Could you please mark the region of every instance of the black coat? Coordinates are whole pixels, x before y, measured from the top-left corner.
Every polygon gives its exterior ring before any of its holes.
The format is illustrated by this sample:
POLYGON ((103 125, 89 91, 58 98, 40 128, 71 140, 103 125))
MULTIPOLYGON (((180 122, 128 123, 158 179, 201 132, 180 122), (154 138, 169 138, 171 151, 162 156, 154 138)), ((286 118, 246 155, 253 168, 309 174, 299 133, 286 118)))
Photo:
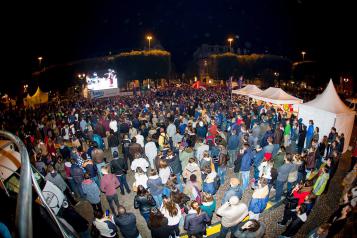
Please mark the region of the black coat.
POLYGON ((135 209, 139 209, 141 214, 146 213, 150 213, 150 209, 156 205, 156 203, 151 194, 147 194, 149 195, 140 196, 136 195, 134 199, 134 207, 135 209))
POLYGON ((206 228, 206 224, 211 220, 205 212, 201 212, 200 214, 195 214, 197 213, 186 215, 184 223, 184 229, 188 231, 186 232, 190 235, 199 234, 205 232, 206 228))
POLYGON ((139 234, 139 232, 136 225, 136 218, 134 214, 132 213, 127 213, 125 214, 116 216, 114 219, 115 223, 119 228, 121 232, 121 233, 124 237, 125 238, 137 238, 139 234))
POLYGON ((149 229, 150 227, 151 233, 152 238, 169 238, 171 234, 172 228, 168 226, 168 219, 165 217, 164 217, 161 224, 157 227, 153 227, 150 222, 149 220, 148 225, 149 229))
POLYGON ((170 160, 167 156, 166 158, 166 161, 171 168, 172 169, 172 173, 177 174, 181 174, 182 172, 182 168, 181 163, 177 155, 173 156, 170 160))
POLYGON ((125 159, 119 158, 118 159, 112 160, 110 163, 111 172, 116 175, 121 175, 125 174, 128 169, 128 165, 127 165, 126 161, 123 160, 125 159))

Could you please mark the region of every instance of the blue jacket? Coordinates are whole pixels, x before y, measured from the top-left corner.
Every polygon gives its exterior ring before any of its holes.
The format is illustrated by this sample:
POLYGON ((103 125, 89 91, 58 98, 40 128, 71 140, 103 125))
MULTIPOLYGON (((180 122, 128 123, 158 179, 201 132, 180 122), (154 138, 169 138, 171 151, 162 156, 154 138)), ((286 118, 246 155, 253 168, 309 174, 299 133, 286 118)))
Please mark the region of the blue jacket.
POLYGON ((228 138, 227 149, 230 150, 237 150, 239 145, 239 136, 237 135, 232 135, 228 138))
POLYGON ((227 192, 226 191, 222 200, 222 204, 223 204, 228 201, 229 201, 229 200, 232 196, 236 196, 240 199, 241 199, 243 195, 243 191, 241 187, 242 186, 238 186, 234 187, 230 187, 227 192))
POLYGON ((314 126, 313 125, 309 125, 306 136, 308 137, 312 137, 314 133, 314 126))
POLYGON ((250 168, 252 164, 253 155, 251 149, 247 149, 244 153, 242 158, 240 171, 250 171, 250 168))
POLYGON ((249 206, 248 210, 254 212, 252 213, 258 214, 262 212, 263 212, 267 205, 269 198, 269 196, 264 197, 266 198, 252 198, 249 204, 249 206))
POLYGON ((254 163, 254 166, 257 167, 260 165, 264 157, 264 153, 265 153, 263 149, 258 152, 255 152, 254 155, 253 159, 254 163))
POLYGON ((197 130, 197 136, 201 138, 205 138, 207 133, 207 130, 205 126, 202 127, 198 126, 196 130, 197 130))

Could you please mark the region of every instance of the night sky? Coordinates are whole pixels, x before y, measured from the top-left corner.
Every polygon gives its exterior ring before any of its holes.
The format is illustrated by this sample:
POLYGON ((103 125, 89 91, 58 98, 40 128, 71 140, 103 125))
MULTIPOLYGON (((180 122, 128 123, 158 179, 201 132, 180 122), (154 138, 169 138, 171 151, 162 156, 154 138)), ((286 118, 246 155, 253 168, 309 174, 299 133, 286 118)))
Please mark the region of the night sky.
POLYGON ((286 56, 293 60, 301 60, 301 50, 307 51, 305 59, 317 60, 326 63, 330 70, 341 70, 350 71, 356 68, 353 64, 352 56, 356 51, 356 37, 351 36, 356 29, 352 3, 345 4, 340 1, 288 0, 187 0, 125 1, 121 0, 111 1, 97 1, 43 1, 34 3, 26 21, 31 32, 30 42, 26 45, 30 50, 30 57, 27 62, 29 73, 36 70, 38 66, 37 56, 43 56, 45 65, 57 64, 85 58, 106 55, 110 51, 114 54, 123 50, 142 49, 146 43, 145 34, 150 33, 154 36, 153 45, 158 44, 172 53, 172 61, 179 72, 184 70, 187 62, 192 59, 193 52, 203 43, 214 44, 227 44, 227 36, 235 36, 234 47, 247 47, 254 53, 262 53, 266 52, 286 56))

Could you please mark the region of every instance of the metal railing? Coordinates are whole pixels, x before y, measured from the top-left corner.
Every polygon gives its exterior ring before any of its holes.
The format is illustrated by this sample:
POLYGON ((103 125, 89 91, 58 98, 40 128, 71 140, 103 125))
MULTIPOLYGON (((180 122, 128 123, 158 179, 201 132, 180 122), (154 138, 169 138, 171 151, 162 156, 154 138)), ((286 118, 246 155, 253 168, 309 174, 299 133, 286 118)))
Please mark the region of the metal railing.
POLYGON ((32 213, 32 173, 31 166, 28 153, 26 148, 24 144, 20 139, 20 138, 8 132, 0 130, 0 136, 10 140, 16 145, 19 151, 21 158, 21 169, 20 184, 20 188, 17 199, 16 214, 16 219, 17 233, 18 237, 23 238, 33 238, 32 213))

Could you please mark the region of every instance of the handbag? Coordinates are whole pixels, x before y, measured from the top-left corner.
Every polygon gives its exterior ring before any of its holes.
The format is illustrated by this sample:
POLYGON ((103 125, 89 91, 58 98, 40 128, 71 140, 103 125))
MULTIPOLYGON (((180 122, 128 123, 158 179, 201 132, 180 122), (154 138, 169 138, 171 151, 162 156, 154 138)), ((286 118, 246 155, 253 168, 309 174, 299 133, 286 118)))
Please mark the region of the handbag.
POLYGON ((132 188, 133 192, 137 192, 137 187, 136 182, 134 182, 132 188))

